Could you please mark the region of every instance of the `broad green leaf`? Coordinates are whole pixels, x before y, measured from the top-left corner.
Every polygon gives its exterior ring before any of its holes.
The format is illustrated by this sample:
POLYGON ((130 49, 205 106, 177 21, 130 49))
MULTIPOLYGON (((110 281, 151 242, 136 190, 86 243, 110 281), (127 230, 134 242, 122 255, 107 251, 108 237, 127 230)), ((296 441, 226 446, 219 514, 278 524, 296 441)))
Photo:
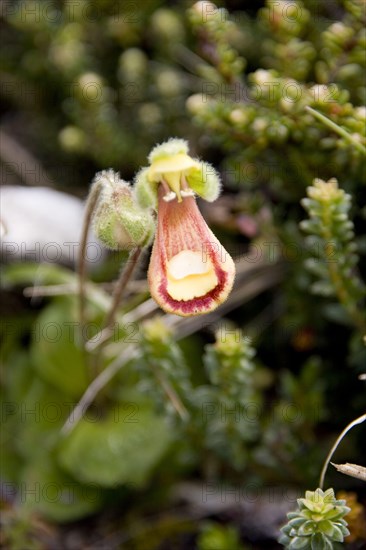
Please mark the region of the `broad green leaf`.
POLYGON ((21 401, 16 404, 15 411, 15 420, 17 422, 11 435, 18 453, 27 460, 33 461, 37 459, 41 460, 45 452, 54 447, 59 437, 59 431, 73 406, 74 402, 67 398, 61 393, 37 377, 35 378, 21 401))
POLYGON ((34 326, 31 352, 34 367, 39 375, 50 384, 68 396, 78 398, 87 387, 87 373, 84 355, 78 344, 80 325, 77 320, 75 301, 66 298, 62 298, 55 301, 44 309, 38 318, 34 326))
POLYGON ((30 355, 28 351, 13 349, 3 364, 2 387, 6 396, 6 401, 14 403, 18 403, 23 400, 34 378, 34 372, 32 368, 30 355))
POLYGON ((60 469, 50 455, 45 452, 42 459, 30 464, 24 469, 21 481, 18 488, 18 501, 20 505, 40 514, 50 520, 58 522, 66 522, 79 519, 95 512, 100 508, 102 500, 102 492, 96 484, 82 485, 66 474, 60 469))
MULTIPOLYGON (((1 473, 3 480, 4 488, 4 495, 7 489, 11 489, 11 485, 18 480, 19 472, 22 464, 22 460, 16 450, 14 442, 14 433, 17 429, 17 425, 14 419, 4 422, 2 417, 2 423, 0 433, 0 455, 1 473)), ((0 405, 3 411, 4 403, 0 401, 0 405)))
POLYGON ((71 271, 58 265, 22 262, 9 265, 3 270, 2 279, 2 286, 17 285, 29 285, 34 284, 38 285, 55 284, 68 283, 74 281, 76 275, 71 271))
POLYGON ((135 402, 134 409, 129 402, 127 409, 123 406, 116 407, 104 418, 97 421, 95 417, 88 420, 88 416, 79 422, 74 430, 60 446, 59 457, 60 464, 70 473, 81 482, 88 483, 96 483, 104 487, 126 484, 141 487, 147 482, 154 468, 166 452, 173 437, 162 417, 158 416, 151 410, 135 402))

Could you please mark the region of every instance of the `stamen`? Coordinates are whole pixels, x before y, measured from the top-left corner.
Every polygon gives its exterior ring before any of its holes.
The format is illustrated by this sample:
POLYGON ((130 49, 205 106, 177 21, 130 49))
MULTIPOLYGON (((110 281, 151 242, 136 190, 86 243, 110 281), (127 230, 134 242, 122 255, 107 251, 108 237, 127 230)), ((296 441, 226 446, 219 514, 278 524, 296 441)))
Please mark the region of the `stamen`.
POLYGON ((181 177, 181 182, 180 180, 181 185, 181 189, 185 191, 189 189, 189 187, 186 179, 184 174, 182 174, 181 177))
POLYGON ((183 190, 182 188, 181 192, 181 196, 184 197, 194 196, 192 197, 196 196, 195 195, 194 191, 192 189, 188 188, 187 190, 183 190))
POLYGON ((176 198, 178 196, 172 190, 162 197, 165 202, 170 202, 176 198))

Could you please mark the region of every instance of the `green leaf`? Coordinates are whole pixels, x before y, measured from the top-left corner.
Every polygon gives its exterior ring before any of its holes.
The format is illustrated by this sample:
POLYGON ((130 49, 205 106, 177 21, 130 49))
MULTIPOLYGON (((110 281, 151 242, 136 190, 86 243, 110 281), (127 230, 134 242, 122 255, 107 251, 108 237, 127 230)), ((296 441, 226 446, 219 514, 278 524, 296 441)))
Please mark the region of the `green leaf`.
POLYGON ((27 392, 24 396, 21 402, 17 404, 15 419, 17 423, 13 427, 12 437, 14 438, 14 446, 19 454, 26 460, 42 460, 43 455, 46 450, 53 448, 59 437, 59 431, 70 410, 70 405, 61 393, 49 386, 44 381, 36 377, 32 382, 27 392))
POLYGON ((298 511, 294 511, 296 512, 290 512, 287 514, 287 518, 290 520, 297 518, 298 518, 299 514, 298 511))
POLYGON ((79 333, 79 324, 77 320, 74 300, 63 298, 57 300, 44 309, 35 323, 31 351, 34 367, 41 377, 68 396, 78 398, 87 387, 87 375, 85 361, 82 351, 77 344, 79 333))
POLYGON ((51 456, 44 453, 42 459, 30 464, 23 472, 22 478, 18 490, 18 496, 19 504, 53 521, 60 522, 66 522, 84 517, 97 511, 101 505, 101 491, 95 484, 87 485, 81 485, 62 471, 56 464, 51 456))
POLYGON ((305 549, 309 548, 309 538, 307 537, 294 537, 291 541, 289 548, 292 550, 298 550, 305 549))
POLYGON ((88 418, 81 420, 74 430, 61 445, 59 456, 60 464, 81 482, 97 483, 103 487, 112 487, 116 485, 131 484, 139 487, 144 485, 148 480, 154 468, 167 450, 172 437, 163 418, 155 414, 149 409, 137 403, 128 403, 128 409, 124 406, 116 407, 109 412, 108 416, 97 422, 91 422, 88 418))
POLYGON ((291 539, 285 534, 281 534, 278 540, 279 543, 285 547, 289 547, 290 541, 291 539))
POLYGON ((303 525, 302 524, 298 530, 298 534, 301 536, 306 536, 313 533, 314 532, 316 528, 314 522, 310 520, 308 521, 306 521, 303 525))
POLYGON ((210 522, 204 525, 203 531, 199 536, 197 542, 197 550, 241 550, 242 548, 239 538, 239 535, 234 526, 224 526, 210 522))
POLYGON ((19 403, 24 399, 24 396, 28 390, 31 383, 34 377, 34 373, 31 367, 31 360, 28 351, 13 349, 4 362, 4 375, 2 379, 2 386, 6 395, 7 400, 19 403))
POLYGON ((334 507, 325 514, 325 519, 334 521, 335 520, 342 517, 344 514, 344 510, 340 507, 332 506, 334 507))
POLYGON ((6 286, 13 285, 30 285, 34 283, 38 285, 57 284, 68 283, 75 280, 75 274, 71 271, 57 265, 32 263, 23 262, 6 266, 6 267, 2 276, 2 285, 6 286))
MULTIPOLYGON (((296 517, 288 522, 288 525, 292 528, 299 528, 299 527, 309 523, 309 521, 306 521, 306 519, 302 517, 296 517)), ((299 533, 302 534, 308 534, 306 533, 299 533)), ((310 523, 312 523, 311 521, 310 523)))
MULTIPOLYGON (((12 484, 17 482, 19 478, 19 473, 22 466, 22 462, 21 458, 14 448, 13 442, 11 439, 15 436, 13 435, 15 428, 14 424, 11 428, 10 423, 2 424, 0 432, 0 443, 1 453, 0 457, 1 469, 1 474, 4 481, 4 493, 5 495, 6 486, 10 487, 12 486, 8 484, 12 484)), ((0 406, 3 407, 3 403, 0 401, 0 406)))
MULTIPOLYGON (((333 532, 332 536, 333 540, 339 542, 343 542, 344 538, 344 534, 343 534, 341 529, 335 525, 333 523, 333 532)), ((344 527, 343 529, 345 529, 344 527)))
POLYGON ((318 513, 321 510, 322 504, 318 502, 313 502, 315 501, 308 499, 310 498, 306 498, 304 499, 298 499, 300 500, 302 505, 304 506, 309 510, 314 513, 318 513))
POLYGON ((334 528, 332 522, 328 520, 320 521, 318 526, 320 531, 324 534, 330 537, 333 537, 334 528))
POLYGON ((335 499, 335 496, 334 491, 331 487, 324 492, 324 501, 331 503, 333 503, 335 499))
POLYGON ((21 453, 17 452, 24 449, 19 433, 24 426, 24 418, 27 412, 25 399, 30 387, 33 383, 34 373, 31 368, 29 354, 21 350, 13 349, 9 355, 4 361, 0 404, 1 408, 1 422, 0 439, 2 475, 4 480, 11 481, 18 479, 21 461, 21 453))
POLYGON ((321 533, 315 533, 311 538, 311 550, 333 550, 333 546, 331 542, 328 540, 326 536, 321 533))

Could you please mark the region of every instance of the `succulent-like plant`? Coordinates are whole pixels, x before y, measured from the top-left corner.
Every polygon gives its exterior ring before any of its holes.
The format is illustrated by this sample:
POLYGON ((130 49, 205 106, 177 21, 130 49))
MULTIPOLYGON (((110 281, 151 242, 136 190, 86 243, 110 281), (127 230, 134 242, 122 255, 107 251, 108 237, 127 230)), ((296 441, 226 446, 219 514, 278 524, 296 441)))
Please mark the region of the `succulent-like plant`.
POLYGON ((337 179, 333 178, 326 182, 320 179, 315 179, 312 186, 308 187, 307 192, 308 197, 301 200, 302 204, 309 214, 309 219, 301 222, 300 227, 310 235, 306 240, 313 257, 307 260, 306 265, 319 279, 312 285, 312 292, 328 296, 335 295, 346 310, 356 326, 364 333, 365 325, 365 319, 359 304, 365 298, 365 287, 358 275, 356 265, 358 261, 354 239, 354 226, 349 216, 351 205, 351 196, 338 187, 337 179))
POLYGON ((349 531, 347 527, 347 522, 343 518, 351 510, 346 505, 346 500, 337 500, 331 488, 325 491, 323 491, 319 488, 314 491, 306 491, 305 498, 298 499, 298 510, 287 514, 288 522, 281 530, 282 534, 279 541, 286 549, 291 550, 309 549, 314 550, 332 550, 335 542, 343 542, 345 536, 349 535, 349 531))

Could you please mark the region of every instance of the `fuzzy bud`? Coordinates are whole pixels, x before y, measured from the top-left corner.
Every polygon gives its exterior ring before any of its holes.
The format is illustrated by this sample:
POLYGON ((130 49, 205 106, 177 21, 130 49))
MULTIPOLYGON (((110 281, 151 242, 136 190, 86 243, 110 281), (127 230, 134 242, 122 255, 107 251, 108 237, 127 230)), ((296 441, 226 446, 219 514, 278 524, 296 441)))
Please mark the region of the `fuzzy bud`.
POLYGON ((129 250, 134 247, 140 246, 141 247, 149 245, 154 234, 155 226, 153 218, 151 213, 140 208, 137 204, 129 184, 121 179, 113 170, 99 172, 95 177, 93 185, 101 185, 101 193, 94 216, 93 223, 96 236, 109 248, 115 250, 129 250))

